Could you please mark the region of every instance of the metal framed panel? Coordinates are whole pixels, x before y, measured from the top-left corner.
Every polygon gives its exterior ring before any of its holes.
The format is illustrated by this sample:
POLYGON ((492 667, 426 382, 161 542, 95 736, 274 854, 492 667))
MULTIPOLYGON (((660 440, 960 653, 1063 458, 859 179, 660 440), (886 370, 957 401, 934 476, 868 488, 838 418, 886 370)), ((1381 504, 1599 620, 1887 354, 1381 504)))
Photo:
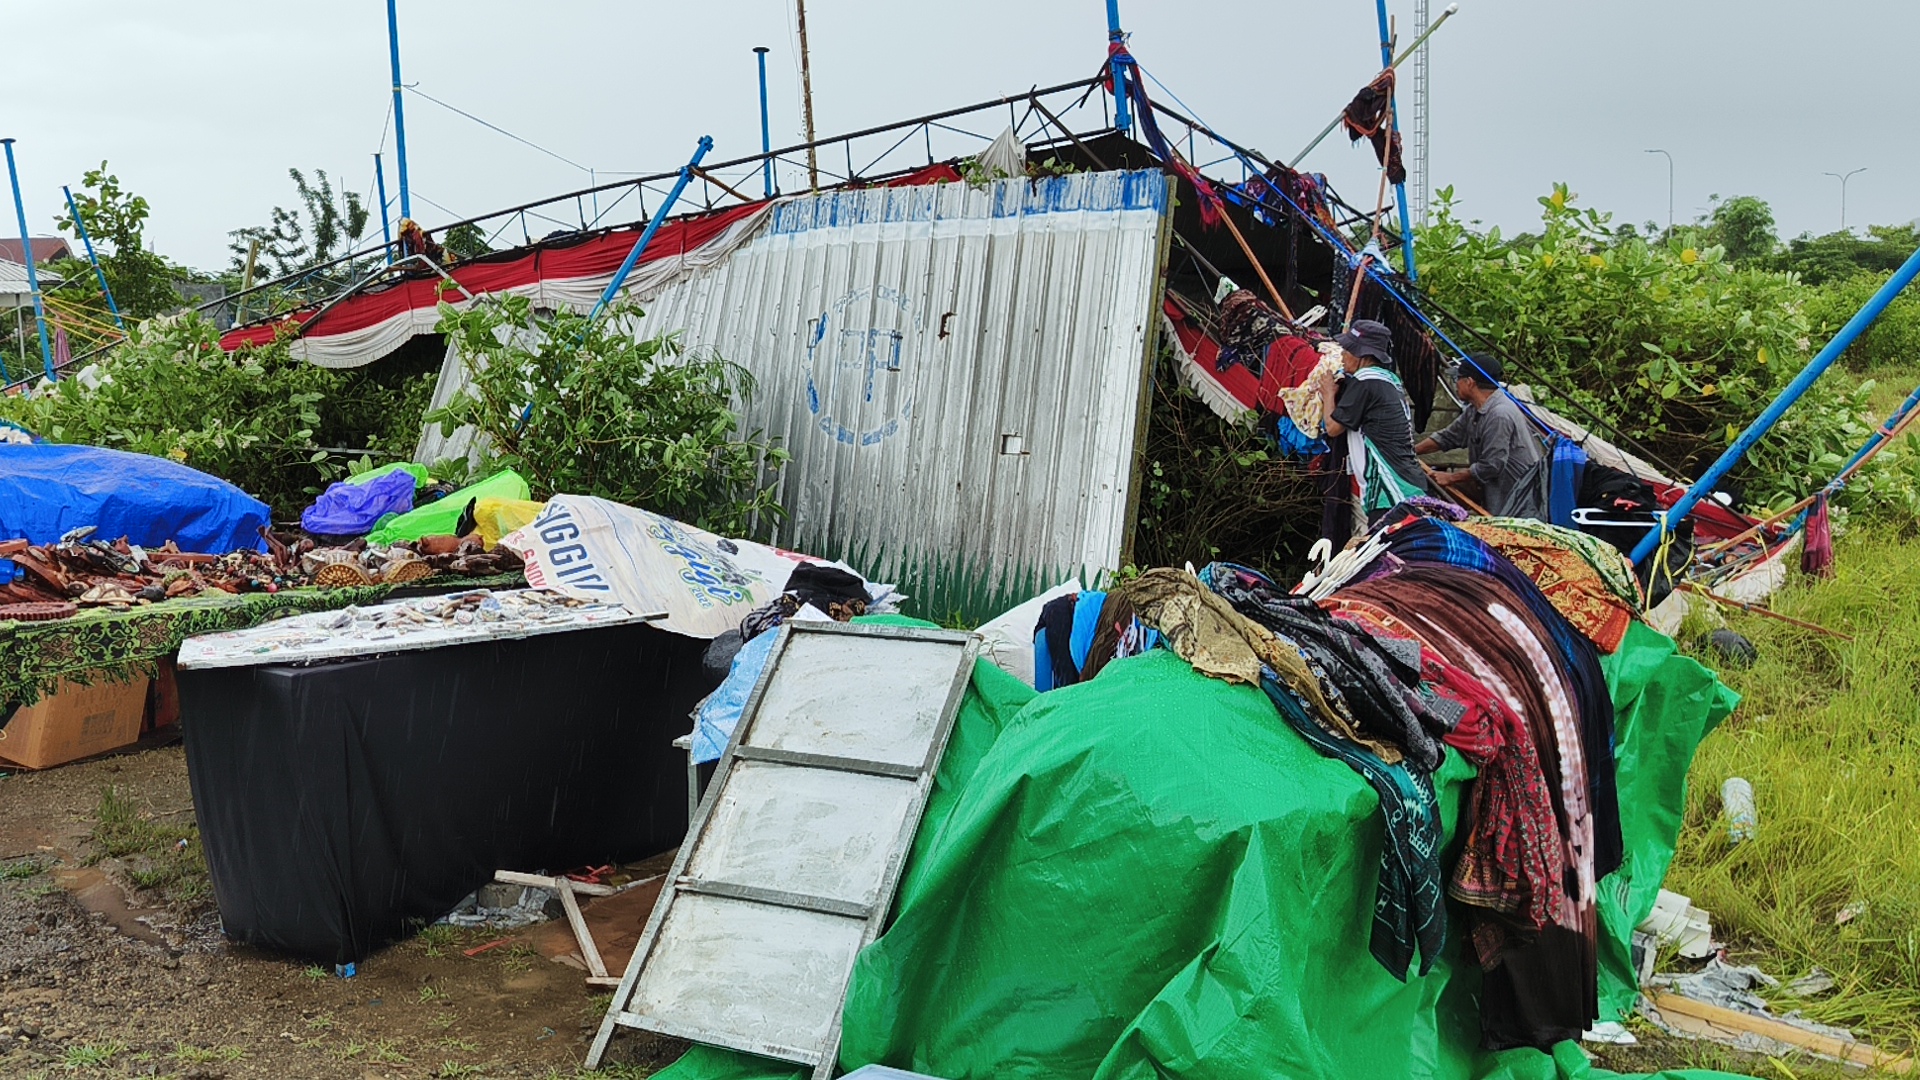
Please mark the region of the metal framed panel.
POLYGON ((837 1063, 840 1011, 856 955, 880 933, 979 649, 972 634, 930 629, 803 622, 786 625, 753 692, 589 1053, 587 1067, 598 1067, 615 1028, 623 1026, 809 1065, 818 1077, 830 1076, 837 1063))
POLYGON ((1172 200, 1162 171, 1140 170, 818 193, 780 202, 765 231, 717 265, 643 296, 638 335, 677 333, 688 350, 716 354, 749 368, 758 389, 740 405, 743 427, 774 437, 793 457, 780 471, 781 545, 830 555, 847 554, 882 576, 931 563, 976 567, 995 578, 1117 566, 1127 530, 1141 403, 1146 397, 1140 358, 1156 324, 1172 200))

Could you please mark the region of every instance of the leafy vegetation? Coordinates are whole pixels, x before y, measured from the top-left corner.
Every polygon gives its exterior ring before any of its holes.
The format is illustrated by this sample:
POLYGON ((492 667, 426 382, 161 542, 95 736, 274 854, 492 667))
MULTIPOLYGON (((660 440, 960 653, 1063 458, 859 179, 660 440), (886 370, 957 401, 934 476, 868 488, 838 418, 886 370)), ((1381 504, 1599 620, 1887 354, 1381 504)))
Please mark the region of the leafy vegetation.
MULTIPOLYGON (((1701 746, 1690 775, 1685 825, 1667 887, 1690 896, 1713 915, 1716 930, 1772 974, 1790 980, 1817 965, 1834 974, 1838 985, 1832 995, 1790 1003, 1817 1020, 1860 1028, 1883 1040, 1920 1042, 1920 804, 1912 796, 1920 776, 1920 589, 1920 549, 1891 528, 1860 528, 1837 541, 1837 579, 1824 582, 1800 578, 1773 599, 1775 609, 1854 636, 1852 642, 1816 635, 1780 622, 1735 614, 1731 625, 1758 645, 1759 661, 1749 669, 1726 668, 1721 675, 1744 696, 1738 712, 1701 746), (1732 776, 1745 777, 1755 788, 1759 825, 1754 838, 1732 846, 1719 802, 1720 785, 1732 776)), ((1725 666, 1706 649, 1704 623, 1689 625, 1683 643, 1712 665, 1725 666)))
POLYGON ((200 314, 190 312, 150 320, 131 329, 129 341, 103 362, 103 380, 66 379, 41 394, 0 398, 0 416, 54 441, 94 445, 171 458, 225 479, 270 504, 278 518, 292 518, 329 482, 346 475, 349 461, 364 453, 400 458, 411 453, 432 391, 433 376, 393 361, 350 370, 325 369, 293 358, 283 342, 226 353, 219 348, 219 331, 200 314))
POLYGON ((526 477, 540 499, 559 492, 598 496, 668 515, 724 535, 742 536, 771 524, 780 512, 772 480, 789 455, 756 432, 744 432, 733 402, 751 395, 754 384, 748 371, 717 356, 684 353, 674 338, 637 339, 629 330, 630 309, 614 309, 597 322, 567 311, 535 316, 527 298, 506 296, 458 310, 443 304, 439 330, 455 342, 474 373, 469 391, 427 418, 444 426, 473 424, 484 437, 490 467, 512 467, 526 477))
MULTIPOLYGON (((125 190, 104 160, 98 168, 84 173, 81 188, 72 195, 119 309, 129 319, 143 318, 173 310, 181 303, 173 281, 184 272, 146 247, 144 228, 151 211, 148 200, 125 190)), ((98 314, 106 315, 105 298, 99 295, 91 267, 79 259, 57 264, 53 269, 89 295, 89 304, 98 314)), ((78 229, 70 214, 56 218, 56 226, 78 239, 78 229)))
MULTIPOLYGON (((1807 291, 1793 275, 1731 260, 1725 246, 1692 247, 1699 233, 1681 230, 1659 240, 1612 228, 1611 215, 1577 206, 1573 194, 1562 184, 1541 201, 1543 231, 1520 242, 1507 242, 1496 228, 1481 233, 1457 216, 1451 188, 1442 191, 1432 222, 1420 235, 1423 286, 1525 366, 1512 377, 1575 400, 1618 423, 1683 470, 1694 470, 1713 458, 1775 397, 1825 338, 1809 310, 1807 291)), ((1871 431, 1863 393, 1825 381, 1816 384, 1780 425, 1749 454, 1734 479, 1753 505, 1788 503, 1827 479, 1871 431)), ((1736 199, 1722 204, 1721 236, 1755 248, 1771 230, 1770 216, 1736 199)), ((1869 470, 1870 475, 1892 466, 1884 454, 1869 470)))
POLYGON ((1321 495, 1303 464, 1280 460, 1269 439, 1249 425, 1223 421, 1181 381, 1171 349, 1163 349, 1157 363, 1147 442, 1141 464, 1139 519, 1132 562, 1140 566, 1199 565, 1221 558, 1283 574, 1304 565, 1304 553, 1318 529, 1321 495))

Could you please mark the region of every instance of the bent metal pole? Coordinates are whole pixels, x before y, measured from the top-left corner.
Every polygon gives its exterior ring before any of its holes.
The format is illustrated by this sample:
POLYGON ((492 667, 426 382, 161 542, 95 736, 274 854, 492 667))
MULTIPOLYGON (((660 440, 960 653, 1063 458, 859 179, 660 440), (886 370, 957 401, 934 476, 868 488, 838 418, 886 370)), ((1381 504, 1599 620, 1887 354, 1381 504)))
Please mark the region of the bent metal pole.
POLYGON ((394 261, 393 243, 382 157, 381 153, 375 153, 373 157, 376 171, 376 184, 379 201, 385 259, 388 265, 392 265, 394 261))
POLYGON ((89 236, 80 210, 70 191, 70 187, 63 185, 62 189, 78 236, 82 242, 89 261, 95 271, 105 299, 117 327, 125 334, 125 324, 89 236))
POLYGON ((1640 541, 1632 552, 1632 561, 1638 566, 1649 557, 1670 531, 1670 523, 1684 519, 1695 504, 1714 490, 1716 485, 1774 425, 1786 411, 1880 315, 1891 302, 1920 272, 1920 250, 1916 250, 1907 260, 1763 412, 1669 509, 1655 516, 1658 523, 1640 541))
MULTIPOLYGON (((1412 230, 1404 181, 1394 184, 1402 242, 1401 249, 1406 277, 1411 281, 1417 281, 1414 235, 1412 230)), ((1377 18, 1380 36, 1381 60, 1383 68, 1391 69, 1394 64, 1392 32, 1387 11, 1386 0, 1376 0, 1377 18)), ((1391 128, 1389 144, 1383 156, 1382 169, 1387 170, 1392 160, 1392 141, 1398 138, 1400 132, 1399 111, 1390 101, 1388 111, 1391 128)), ((1397 83, 1393 95, 1397 99, 1397 83)))
POLYGON ((39 284, 18 177, 13 147, 14 137, 0 138, 0 146, 4 146, 21 239, 23 261, 25 265, 36 322, 46 378, 51 381, 57 380, 47 331, 43 297, 39 284))
POLYGON ((690 161, 682 168, 674 185, 623 262, 588 316, 589 327, 613 300, 638 261, 642 253, 670 212, 713 144, 712 136, 702 136, 690 161))

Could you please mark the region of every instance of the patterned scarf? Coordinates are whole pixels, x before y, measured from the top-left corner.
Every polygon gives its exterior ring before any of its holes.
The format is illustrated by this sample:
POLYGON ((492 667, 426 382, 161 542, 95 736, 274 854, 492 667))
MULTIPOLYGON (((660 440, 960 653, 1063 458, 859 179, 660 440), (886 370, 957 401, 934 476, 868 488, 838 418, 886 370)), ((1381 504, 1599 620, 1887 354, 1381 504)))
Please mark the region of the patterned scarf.
POLYGON ((1526 519, 1494 518, 1461 522, 1458 527, 1496 549, 1532 580, 1560 613, 1607 654, 1616 651, 1642 604, 1637 583, 1623 554, 1594 536, 1526 519))
POLYGON ((1274 679, 1264 679, 1262 686, 1286 723, 1322 755, 1342 761, 1368 781, 1378 795, 1385 833, 1370 942, 1371 955, 1390 973, 1403 982, 1417 946, 1420 958, 1419 975, 1426 976, 1446 939, 1446 912, 1440 880, 1439 852, 1443 839, 1436 796, 1430 774, 1401 765, 1388 765, 1359 745, 1330 735, 1308 719, 1298 700, 1274 679))

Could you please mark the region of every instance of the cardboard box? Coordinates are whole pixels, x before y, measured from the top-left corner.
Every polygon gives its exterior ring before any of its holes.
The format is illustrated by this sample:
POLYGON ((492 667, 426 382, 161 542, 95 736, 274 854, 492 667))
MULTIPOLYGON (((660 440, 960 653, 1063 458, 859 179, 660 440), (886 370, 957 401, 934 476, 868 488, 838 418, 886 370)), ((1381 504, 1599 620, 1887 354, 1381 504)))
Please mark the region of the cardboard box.
POLYGON ((43 769, 127 746, 137 741, 146 709, 149 679, 142 677, 134 680, 83 686, 64 681, 55 693, 19 710, 0 732, 0 762, 27 769, 43 769))

